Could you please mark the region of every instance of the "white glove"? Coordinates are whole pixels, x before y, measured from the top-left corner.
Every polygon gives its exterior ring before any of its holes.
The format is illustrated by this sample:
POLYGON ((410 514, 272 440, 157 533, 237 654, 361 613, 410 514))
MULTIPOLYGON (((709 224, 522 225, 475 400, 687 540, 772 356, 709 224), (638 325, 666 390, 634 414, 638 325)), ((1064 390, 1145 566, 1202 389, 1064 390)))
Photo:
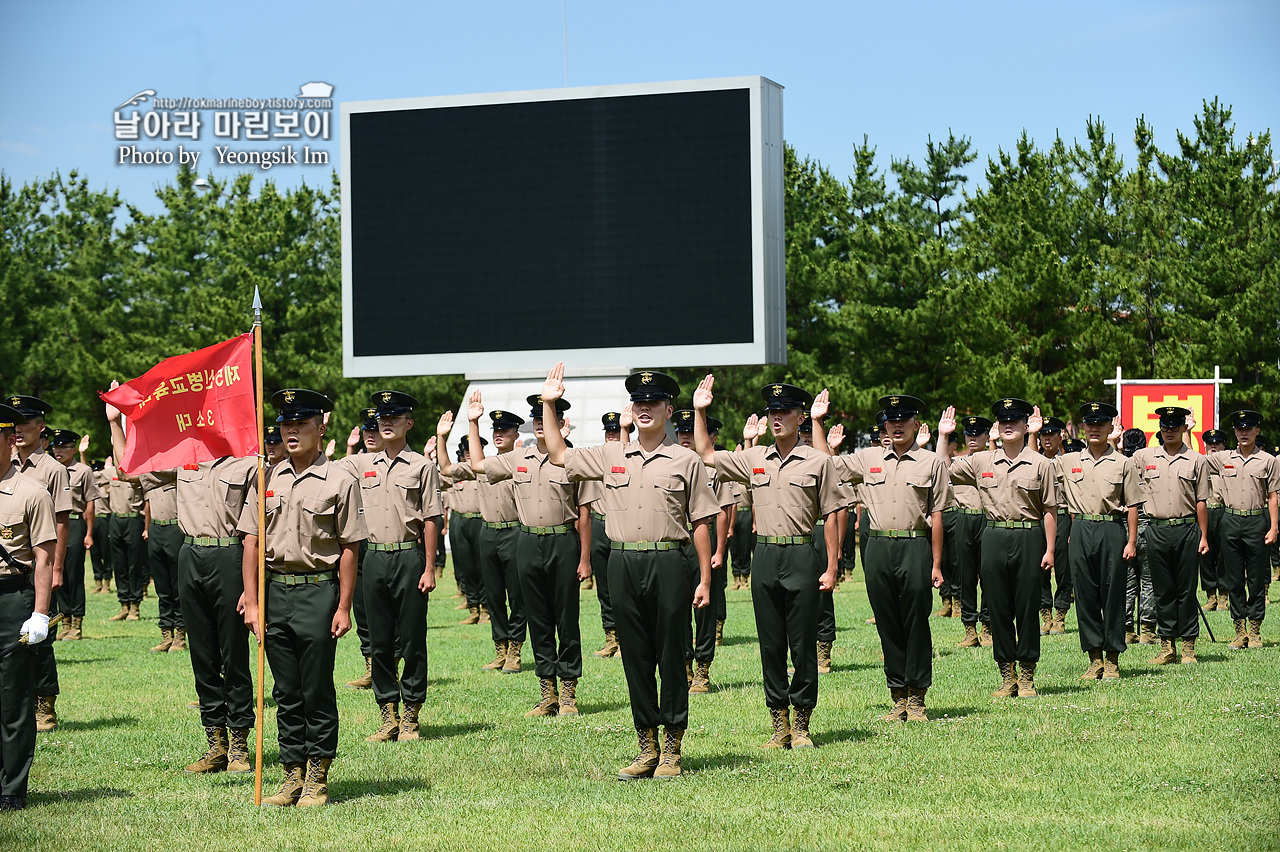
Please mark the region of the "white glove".
POLYGON ((48 615, 34 612, 21 627, 20 635, 25 636, 28 644, 34 646, 47 639, 50 619, 48 615))

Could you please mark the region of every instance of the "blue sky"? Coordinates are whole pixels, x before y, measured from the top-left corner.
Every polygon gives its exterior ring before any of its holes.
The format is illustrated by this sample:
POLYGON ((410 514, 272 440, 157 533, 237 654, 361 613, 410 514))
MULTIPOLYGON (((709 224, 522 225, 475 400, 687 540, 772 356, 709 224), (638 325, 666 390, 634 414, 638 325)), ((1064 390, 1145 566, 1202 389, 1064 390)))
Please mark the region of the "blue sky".
MULTIPOLYGON (((154 187, 172 181, 174 167, 117 165, 112 109, 139 90, 154 88, 161 97, 291 97, 308 80, 332 83, 335 101, 554 88, 566 82, 576 86, 762 74, 784 85, 784 130, 787 141, 843 178, 852 170, 851 146, 867 135, 886 170, 890 157, 921 159, 928 135, 945 138, 949 129, 971 137, 980 158, 970 171, 979 178, 987 157, 1012 146, 1024 128, 1043 146, 1059 132, 1068 139, 1081 136, 1088 115, 1102 116, 1130 161, 1133 121, 1145 113, 1162 148, 1176 147, 1175 130, 1190 131, 1203 99, 1218 97, 1233 107, 1239 137, 1278 126, 1280 110, 1280 3, 1269 0, 1032 3, 992 2, 589 2, 582 0, 473 0, 453 3, 314 0, 305 3, 31 2, 0 0, 0 169, 17 184, 76 169, 96 188, 118 188, 126 201, 155 211, 154 187)), ((186 144, 205 151, 199 170, 223 178, 244 168, 214 165, 212 114, 206 114, 199 142, 186 144)), ((282 165, 266 174, 280 184, 328 183, 327 169, 282 165)), ((330 153, 338 161, 337 110, 330 153)))

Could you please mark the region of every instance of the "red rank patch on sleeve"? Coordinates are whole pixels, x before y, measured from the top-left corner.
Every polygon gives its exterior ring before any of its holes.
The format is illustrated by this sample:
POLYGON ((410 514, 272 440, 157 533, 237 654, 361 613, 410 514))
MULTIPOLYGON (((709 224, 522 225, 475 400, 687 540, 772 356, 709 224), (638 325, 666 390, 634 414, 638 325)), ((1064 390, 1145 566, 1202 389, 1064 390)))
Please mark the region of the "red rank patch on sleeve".
POLYGON ((272 490, 268 490, 264 493, 266 497, 270 497, 274 496, 274 491, 272 490))
POLYGON ((1084 469, 1077 467, 1071 469, 1072 474, 1073 473, 1082 473, 1084 469))
POLYGON ((766 468, 753 468, 753 474, 762 474, 766 473, 766 468))
POLYGON ((611 473, 626 473, 627 471, 624 466, 611 466, 611 473))
POLYGON ((516 471, 519 472, 523 473, 528 472, 528 470, 526 466, 517 466, 516 471))
POLYGON ((378 472, 374 471, 367 471, 362 475, 366 478, 376 477, 378 472))
POLYGON ((994 472, 982 472, 981 475, 982 478, 994 478, 994 472))
POLYGON ((194 471, 199 469, 199 464, 184 464, 184 470, 194 471))

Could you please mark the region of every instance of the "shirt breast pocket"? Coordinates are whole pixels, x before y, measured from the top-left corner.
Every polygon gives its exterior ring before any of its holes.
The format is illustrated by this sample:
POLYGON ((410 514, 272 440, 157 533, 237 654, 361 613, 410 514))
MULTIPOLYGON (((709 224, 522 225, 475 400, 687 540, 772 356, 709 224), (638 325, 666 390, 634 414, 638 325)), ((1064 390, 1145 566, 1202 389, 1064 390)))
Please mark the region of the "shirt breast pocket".
POLYGON ((654 477, 653 482, 655 488, 662 496, 661 500, 656 501, 653 508, 660 512, 679 514, 685 511, 686 496, 687 488, 683 479, 673 475, 659 475, 654 477))
POLYGON ((247 486, 243 480, 237 481, 233 478, 219 478, 219 493, 225 504, 236 515, 245 502, 247 486))
POLYGON ((406 520, 421 518, 422 498, 422 487, 420 481, 412 477, 400 477, 394 482, 400 505, 404 510, 406 520))
POLYGON ((603 483, 605 490, 605 498, 604 502, 607 509, 626 510, 628 506, 630 474, 625 472, 606 474, 603 479, 603 483))
MULTIPOLYGON (((23 513, 6 512, 8 513, 0 513, 0 544, 5 545, 7 549, 12 549, 14 540, 30 544, 27 521, 23 513)), ((5 567, 12 567, 5 562, 5 567)))
POLYGON ((332 539, 336 537, 336 519, 334 513, 334 503, 328 500, 316 498, 306 498, 300 501, 299 507, 301 511, 299 517, 299 535, 305 539, 332 539))
POLYGON ((802 493, 792 493, 793 502, 808 505, 816 505, 818 477, 814 474, 808 473, 791 474, 786 481, 791 489, 800 489, 802 493))
POLYGON ((362 507, 369 508, 379 507, 382 501, 381 498, 380 476, 362 476, 360 480, 360 492, 362 507))
POLYGON ((766 473, 753 473, 750 480, 751 494, 752 501, 755 506, 768 506, 773 503, 770 493, 772 478, 770 474, 766 473))

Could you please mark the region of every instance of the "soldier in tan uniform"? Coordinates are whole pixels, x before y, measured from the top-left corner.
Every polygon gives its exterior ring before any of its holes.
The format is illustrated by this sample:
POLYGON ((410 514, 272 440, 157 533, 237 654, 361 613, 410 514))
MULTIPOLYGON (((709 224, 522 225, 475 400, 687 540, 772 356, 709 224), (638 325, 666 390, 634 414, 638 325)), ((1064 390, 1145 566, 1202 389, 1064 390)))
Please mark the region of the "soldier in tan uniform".
POLYGON ((885 720, 927 721, 926 694, 932 683, 932 643, 929 622, 933 589, 942 585, 943 513, 951 488, 945 461, 917 446, 921 400, 907 395, 891 395, 880 398, 891 446, 866 448, 852 455, 834 457, 840 479, 862 485, 862 496, 868 511, 868 525, 861 531, 869 538, 864 562, 868 592, 884 654, 884 670, 893 705, 885 720))
MULTIPOLYGON (((681 775, 682 740, 688 725, 688 684, 685 674, 685 646, 689 605, 704 607, 709 603, 711 545, 707 523, 717 513, 701 459, 668 439, 665 429, 680 389, 673 378, 653 370, 631 374, 624 384, 631 397, 630 409, 639 432, 637 441, 612 441, 590 448, 566 449, 564 438, 554 429, 545 435, 549 462, 564 467, 572 482, 600 481, 603 485, 607 534, 611 541, 609 588, 640 753, 633 762, 618 773, 620 781, 651 777, 670 779, 681 775), (682 548, 692 539, 700 562, 696 587, 692 587, 687 558, 682 548), (658 726, 665 728, 659 752, 658 726)), ((564 394, 562 362, 552 368, 542 389, 545 419, 554 417, 556 400, 564 394)))
MULTIPOLYGON (((372 689, 373 683, 370 632, 370 624, 365 608, 364 575, 363 567, 368 548, 368 540, 361 543, 358 555, 356 582, 353 598, 353 620, 365 666, 364 674, 346 682, 346 686, 352 689, 372 689)), ((352 429, 348 438, 346 459, 363 454, 374 454, 383 450, 384 442, 377 421, 376 408, 371 407, 361 410, 362 424, 352 429)), ((278 425, 271 427, 278 430, 278 425)))
MULTIPOLYGON (((53 500, 40 482, 22 475, 10 457, 16 445, 15 425, 23 423, 25 416, 14 407, 0 403, 0 647, 10 648, 25 635, 29 644, 38 645, 48 636, 52 573, 57 537, 53 500)), ((25 808, 29 777, 36 745, 36 727, 32 704, 35 657, 29 650, 20 648, 0 659, 0 812, 25 808)))
MULTIPOLYGON (((442 487, 449 500, 450 516, 448 524, 448 535, 455 575, 464 598, 462 606, 468 610, 468 616, 458 623, 466 625, 476 624, 481 622, 481 610, 485 605, 483 577, 479 561, 479 540, 483 522, 480 497, 480 484, 474 479, 460 479, 455 475, 442 478, 442 487)), ((469 467, 470 461, 468 435, 460 439, 457 462, 469 467)), ((489 443, 483 436, 480 440, 481 449, 489 443)))
POLYGON ((111 520, 109 497, 110 482, 116 471, 110 457, 90 462, 87 456, 87 434, 81 442, 80 462, 89 466, 93 472, 93 480, 99 496, 94 502, 94 515, 93 542, 89 552, 95 583, 92 594, 111 593, 110 585, 113 574, 111 560, 110 540, 111 520))
POLYGON ((158 623, 162 636, 160 643, 152 648, 152 652, 167 652, 177 645, 179 650, 185 648, 185 629, 179 600, 178 581, 178 562, 183 536, 178 524, 177 483, 177 469, 146 472, 138 478, 144 495, 144 521, 143 538, 146 542, 149 555, 150 573, 155 585, 159 612, 158 623))
POLYGON ((1138 449, 1132 458, 1146 488, 1145 511, 1149 519, 1145 533, 1146 549, 1157 612, 1157 630, 1162 650, 1150 663, 1160 665, 1179 662, 1176 643, 1182 641, 1182 662, 1196 663, 1195 646, 1200 629, 1196 585, 1198 558, 1209 552, 1207 510, 1209 494, 1208 464, 1203 456, 1192 451, 1182 439, 1191 410, 1176 405, 1156 408, 1160 426, 1161 446, 1138 449))
MULTIPOLYGON (((589 505, 592 523, 591 553, 592 569, 605 639, 604 644, 593 656, 608 658, 616 656, 619 650, 608 583, 607 567, 610 555, 610 540, 606 532, 604 497, 603 489, 598 482, 592 482, 587 495, 594 498, 589 505)), ((601 416, 605 442, 626 442, 630 440, 631 425, 629 407, 622 412, 608 412, 601 416)))
POLYGON ((436 584, 434 553, 444 514, 436 465, 406 446, 406 435, 415 423, 411 415, 418 400, 403 392, 384 390, 371 395, 383 443, 381 452, 350 455, 343 460, 357 480, 368 534, 363 570, 364 611, 370 618, 370 646, 374 697, 382 716, 381 728, 365 739, 370 742, 409 741, 420 739, 419 713, 425 700, 428 663, 426 635, 428 596, 436 584), (403 659, 403 674, 397 675, 397 659, 403 659), (403 702, 403 718, 398 714, 403 702))
POLYGON ((1137 556, 1138 505, 1143 501, 1141 479, 1132 462, 1107 442, 1117 410, 1105 402, 1084 403, 1078 413, 1088 440, 1087 450, 1066 453, 1053 459, 1073 518, 1069 551, 1075 592, 1081 648, 1089 655, 1090 663, 1081 680, 1119 679, 1118 658, 1125 650, 1125 592, 1126 564, 1137 556))
MULTIPOLYGON (((834 603, 834 592, 838 589, 839 573, 839 559, 837 555, 837 578, 832 589, 820 592, 819 614, 816 635, 817 670, 819 674, 831 673, 833 647, 837 636, 834 603)), ((827 562, 825 522, 819 518, 812 531, 813 545, 818 555, 818 566, 825 566, 827 562)), ((852 487, 837 482, 838 505, 835 520, 837 531, 837 541, 840 541, 840 517, 843 512, 847 518, 847 494, 852 487)), ((807 447, 813 447, 813 420, 807 411, 798 431, 800 442, 807 447)))
MULTIPOLYGON (((835 515, 842 503, 836 472, 819 427, 814 426, 813 441, 824 449, 802 445, 798 429, 815 397, 794 385, 775 383, 761 389, 775 443, 734 453, 714 450, 706 425, 705 411, 712 401, 713 376, 708 374, 694 392, 695 445, 700 456, 724 478, 751 485, 758 541, 752 561, 752 600, 760 646, 765 698, 774 731, 764 748, 814 748, 809 725, 818 699, 817 629, 823 592, 834 588, 838 553, 835 515), (811 540, 819 519, 825 521, 826 564, 820 565, 811 540), (786 671, 789 651, 795 672, 789 684, 786 671)), ((825 417, 825 410, 814 409, 815 418, 825 417)))
MULTIPOLYGON (((579 582, 591 576, 589 499, 580 500, 578 483, 571 481, 563 467, 551 463, 547 453, 547 432, 560 433, 569 403, 560 397, 544 408, 551 416, 544 418, 543 398, 535 394, 527 398, 537 444, 487 458, 471 457, 472 471, 486 476, 491 486, 499 486, 508 479, 513 480, 520 526, 516 538, 516 565, 540 689, 540 699, 526 716, 577 715, 576 689, 583 670, 579 618, 579 582)), ((479 391, 474 392, 468 404, 469 443, 476 444, 480 440, 478 420, 484 413, 479 391)))
POLYGON ((68 470, 71 504, 67 548, 63 569, 63 583, 57 593, 59 610, 64 616, 64 625, 57 635, 58 641, 75 641, 83 638, 82 625, 85 609, 85 557, 93 542, 96 509, 95 504, 100 495, 91 469, 76 459, 76 448, 82 437, 73 431, 59 429, 53 431, 51 442, 51 455, 68 470))
MULTIPOLYGON (((952 482, 956 506, 950 513, 950 525, 947 512, 944 508, 944 542, 948 531, 953 535, 943 549, 954 559, 959 595, 952 600, 953 614, 961 617, 964 633, 958 647, 979 647, 990 634, 990 614, 984 598, 979 598, 982 537, 986 528, 987 520, 977 488, 969 485, 952 482)), ((984 416, 969 415, 960 419, 966 454, 971 454, 989 450, 989 435, 994 423, 984 416)))
POLYGON ((268 466, 277 464, 287 459, 288 454, 284 447, 278 424, 267 424, 264 430, 264 440, 266 455, 266 462, 268 466))
POLYGON ((330 462, 321 451, 324 434, 323 416, 333 405, 324 395, 306 389, 284 389, 272 397, 280 412, 278 420, 290 460, 271 468, 264 495, 267 526, 259 539, 257 483, 251 487, 238 528, 245 534, 243 570, 245 624, 263 641, 265 615, 266 653, 274 677, 280 759, 286 774, 279 792, 262 803, 275 806, 310 806, 328 804, 327 775, 338 745, 339 721, 333 677, 337 640, 351 629, 350 611, 355 582, 358 545, 367 535, 359 486, 347 467, 330 462), (266 576, 266 614, 258 611, 258 546, 265 548, 266 576))
MULTIPOLYGON (((526 635, 527 623, 516 559, 516 546, 519 523, 514 478, 493 484, 483 472, 476 472, 477 456, 483 471, 484 447, 476 453, 477 443, 469 441, 469 464, 451 465, 446 454, 438 454, 441 475, 451 476, 457 481, 476 480, 479 485, 482 522, 479 538, 479 559, 496 658, 481 668, 513 674, 522 672, 521 655, 526 635)), ((509 411, 495 410, 490 412, 493 444, 500 455, 515 450, 523 419, 509 411)), ((452 412, 445 412, 437 427, 438 444, 444 441, 453 424, 452 412)))
MULTIPOLYGON (((198 463, 186 463, 176 471, 175 497, 182 544, 178 553, 175 583, 184 624, 207 751, 184 769, 187 773, 250 772, 248 737, 255 723, 248 640, 240 610, 243 594, 242 570, 243 548, 237 527, 251 482, 256 482, 257 459, 225 457, 198 463)), ((108 403, 106 413, 116 457, 124 456, 126 440, 119 411, 108 403)))
MULTIPOLYGON (((1216 472, 1213 466, 1209 465, 1210 494, 1206 505, 1207 513, 1207 537, 1209 552, 1200 557, 1200 573, 1202 586, 1208 599, 1203 607, 1205 611, 1227 610, 1229 606, 1228 597, 1222 572, 1223 543, 1221 537, 1221 527, 1226 508, 1223 500, 1220 474, 1216 472)), ((1202 441, 1206 457, 1226 450, 1227 433, 1219 429, 1210 429, 1202 433, 1202 441)))
MULTIPOLYGON (((690 694, 704 694, 710 691, 710 669, 714 661, 721 614, 726 607, 725 592, 727 581, 725 565, 727 554, 729 514, 735 502, 727 487, 727 481, 721 479, 714 467, 707 470, 709 488, 721 512, 711 520, 709 531, 713 546, 711 565, 711 603, 706 607, 692 609, 693 623, 686 649, 686 659, 691 668, 688 673, 690 694)), ((695 413, 691 408, 674 411, 673 419, 677 442, 683 448, 692 450, 694 446, 694 425, 695 413)), ((696 577, 698 568, 696 549, 690 544, 685 549, 692 577, 696 577)), ((716 418, 707 417, 708 429, 712 443, 722 424, 716 418)))
MULTIPOLYGON (((993 639, 993 656, 1002 677, 1002 685, 993 693, 994 697, 1036 697, 1034 674, 1041 652, 1037 615, 1040 601, 1041 573, 1054 570, 1057 503, 1053 465, 1027 444, 1028 430, 1041 424, 1028 421, 1039 412, 1024 399, 1006 398, 994 402, 991 410, 1000 430, 1002 449, 976 452, 950 461, 951 483, 977 488, 987 524, 982 537, 980 569, 985 598, 990 608, 993 639)), ((939 420, 939 455, 946 459, 950 452, 942 437, 953 433, 956 424, 954 407, 946 410, 939 420)))
MULTIPOLYGON (((73 507, 68 469, 43 450, 41 435, 46 430, 45 415, 53 410, 47 403, 35 397, 16 395, 8 398, 9 405, 24 414, 25 422, 15 424, 16 444, 15 466, 19 472, 42 484, 50 495, 54 505, 57 541, 52 567, 51 582, 54 592, 60 591, 63 581, 63 569, 70 527, 70 515, 73 507)), ((51 635, 34 648, 35 705, 38 731, 51 731, 57 727, 56 702, 60 689, 53 645, 56 637, 51 635)))
POLYGON ((1219 473, 1225 507, 1222 528, 1223 554, 1223 581, 1228 590, 1230 610, 1237 636, 1228 646, 1235 649, 1263 647, 1260 632, 1265 615, 1267 582, 1269 578, 1269 548, 1277 542, 1280 525, 1277 496, 1280 491, 1280 461, 1256 446, 1263 417, 1256 411, 1245 409, 1231 413, 1227 419, 1237 439, 1237 450, 1210 455, 1207 459, 1211 472, 1219 473))
MULTIPOLYGON (((135 621, 140 619, 140 604, 147 585, 147 573, 143 556, 144 543, 142 537, 144 522, 142 514, 145 500, 137 476, 132 476, 117 465, 111 480, 108 493, 111 518, 111 562, 116 577, 117 597, 122 609, 107 620, 114 621, 135 621)), ((117 452, 116 459, 123 458, 117 452)))
MULTIPOLYGON (((1065 620, 1074 598, 1068 550, 1071 519, 1061 482, 1059 468, 1054 464, 1057 499, 1056 515, 1057 519, 1054 566, 1053 571, 1044 572, 1040 597, 1041 635, 1061 635, 1066 633, 1065 620), (1053 586, 1056 581, 1056 594, 1053 586)), ((1043 418, 1042 426, 1035 437, 1039 441, 1041 454, 1051 461, 1065 452, 1064 443, 1066 423, 1058 417, 1043 418)))

